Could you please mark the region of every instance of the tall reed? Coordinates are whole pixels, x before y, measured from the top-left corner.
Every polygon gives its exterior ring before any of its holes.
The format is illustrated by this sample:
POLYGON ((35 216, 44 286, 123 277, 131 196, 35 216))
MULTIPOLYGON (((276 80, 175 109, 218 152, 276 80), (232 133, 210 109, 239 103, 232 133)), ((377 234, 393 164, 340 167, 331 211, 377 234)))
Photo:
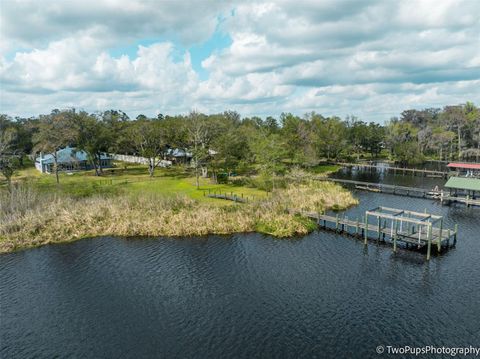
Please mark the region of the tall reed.
POLYGON ((57 242, 64 242, 86 237, 110 235, 127 236, 195 236, 199 235, 257 231, 283 237, 307 233, 314 228, 310 221, 289 212, 289 210, 319 212, 332 208, 344 208, 358 203, 349 192, 334 184, 314 182, 300 185, 292 185, 282 190, 278 190, 266 199, 258 202, 228 206, 213 206, 206 202, 200 202, 184 196, 170 197, 146 195, 95 196, 84 198, 75 198, 64 195, 59 196, 37 193, 34 189, 27 187, 19 187, 10 193, 4 192, 0 193, 0 252, 6 252, 22 248, 57 242))

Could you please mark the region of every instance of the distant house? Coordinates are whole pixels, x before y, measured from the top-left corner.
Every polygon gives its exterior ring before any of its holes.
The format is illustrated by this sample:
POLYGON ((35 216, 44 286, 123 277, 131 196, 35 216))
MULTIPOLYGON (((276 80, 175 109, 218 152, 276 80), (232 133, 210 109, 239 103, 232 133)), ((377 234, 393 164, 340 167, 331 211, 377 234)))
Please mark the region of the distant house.
POLYGON ((190 162, 192 158, 192 154, 191 153, 179 148, 171 148, 167 150, 167 153, 166 157, 170 160, 175 163, 188 163, 190 162))
MULTIPOLYGON (((88 170, 93 169, 92 163, 88 159, 87 153, 82 150, 77 150, 71 147, 67 147, 58 151, 57 152, 58 171, 65 171, 88 170)), ((53 154, 41 155, 35 159, 35 168, 43 173, 54 173, 54 158, 53 154)), ((102 154, 100 159, 102 168, 112 167, 112 158, 107 154, 102 154)))

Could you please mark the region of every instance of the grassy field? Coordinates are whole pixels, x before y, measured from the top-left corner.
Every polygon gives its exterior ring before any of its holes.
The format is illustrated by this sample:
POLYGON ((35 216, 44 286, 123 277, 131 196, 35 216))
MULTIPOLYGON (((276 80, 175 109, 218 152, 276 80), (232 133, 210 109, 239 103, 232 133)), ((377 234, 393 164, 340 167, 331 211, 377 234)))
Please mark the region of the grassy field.
POLYGON ((292 182, 283 188, 270 193, 244 185, 214 184, 207 179, 201 179, 201 185, 198 190, 191 172, 182 167, 157 170, 154 178, 149 178, 147 169, 143 166, 121 165, 114 169, 107 169, 102 177, 95 176, 93 172, 82 172, 60 175, 60 184, 55 183, 55 176, 38 173, 35 169, 29 168, 19 171, 10 192, 0 187, 0 253, 52 243, 66 242, 83 238, 109 235, 130 237, 143 236, 194 236, 210 234, 225 234, 256 231, 279 237, 289 237, 308 233, 316 227, 312 221, 295 214, 295 211, 312 211, 321 212, 331 209, 341 210, 358 203, 351 193, 336 184, 308 179, 292 182), (213 191, 248 196, 250 200, 247 204, 205 197, 203 191, 213 191))
POLYGON ((191 170, 186 169, 182 166, 156 169, 154 177, 149 177, 146 166, 118 163, 116 167, 111 169, 105 169, 103 176, 96 176, 94 171, 86 171, 74 172, 70 174, 60 173, 60 184, 56 183, 54 175, 42 174, 33 167, 28 167, 18 171, 12 180, 16 183, 21 183, 30 185, 42 192, 59 193, 77 198, 88 197, 96 195, 121 194, 151 194, 167 196, 174 196, 183 195, 196 200, 213 204, 229 205, 230 202, 204 197, 204 191, 232 192, 240 196, 242 194, 251 198, 263 198, 267 195, 265 191, 254 188, 229 184, 214 184, 208 179, 201 178, 199 190, 195 185, 195 178, 191 170))

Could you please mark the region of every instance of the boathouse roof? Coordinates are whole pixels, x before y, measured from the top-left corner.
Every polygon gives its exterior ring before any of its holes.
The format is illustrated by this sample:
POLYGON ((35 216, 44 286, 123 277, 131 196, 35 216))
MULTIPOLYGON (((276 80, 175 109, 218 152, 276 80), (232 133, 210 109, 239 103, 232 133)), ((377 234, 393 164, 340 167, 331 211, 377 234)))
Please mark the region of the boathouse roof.
POLYGON ((452 162, 454 163, 449 163, 447 166, 451 168, 456 168, 471 169, 480 170, 480 164, 478 163, 464 163, 452 162))
POLYGON ((460 189, 467 190, 480 191, 480 179, 476 178, 460 177, 451 177, 444 186, 447 188, 460 189))

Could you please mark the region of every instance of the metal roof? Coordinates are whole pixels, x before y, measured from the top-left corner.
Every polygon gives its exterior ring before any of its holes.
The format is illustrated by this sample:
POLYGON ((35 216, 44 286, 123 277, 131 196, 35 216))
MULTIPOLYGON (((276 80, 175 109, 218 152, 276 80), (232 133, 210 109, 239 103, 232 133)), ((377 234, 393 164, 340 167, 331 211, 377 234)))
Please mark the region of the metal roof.
POLYGON ((480 170, 480 164, 476 163, 457 163, 453 162, 448 164, 448 167, 455 168, 473 169, 480 170))
MULTIPOLYGON (((58 151, 57 150, 57 155, 58 163, 68 163, 84 161, 88 161, 87 153, 82 150, 77 150, 71 147, 67 147, 58 151)), ((49 164, 54 163, 54 159, 53 154, 48 154, 43 156, 42 161, 43 164, 49 164)), ((110 159, 111 157, 102 153, 101 159, 110 159)), ((35 162, 40 162, 41 157, 37 157, 35 162)))
POLYGON ((458 177, 451 177, 447 182, 445 185, 446 188, 450 188, 459 189, 469 190, 480 191, 480 179, 476 178, 458 177))

